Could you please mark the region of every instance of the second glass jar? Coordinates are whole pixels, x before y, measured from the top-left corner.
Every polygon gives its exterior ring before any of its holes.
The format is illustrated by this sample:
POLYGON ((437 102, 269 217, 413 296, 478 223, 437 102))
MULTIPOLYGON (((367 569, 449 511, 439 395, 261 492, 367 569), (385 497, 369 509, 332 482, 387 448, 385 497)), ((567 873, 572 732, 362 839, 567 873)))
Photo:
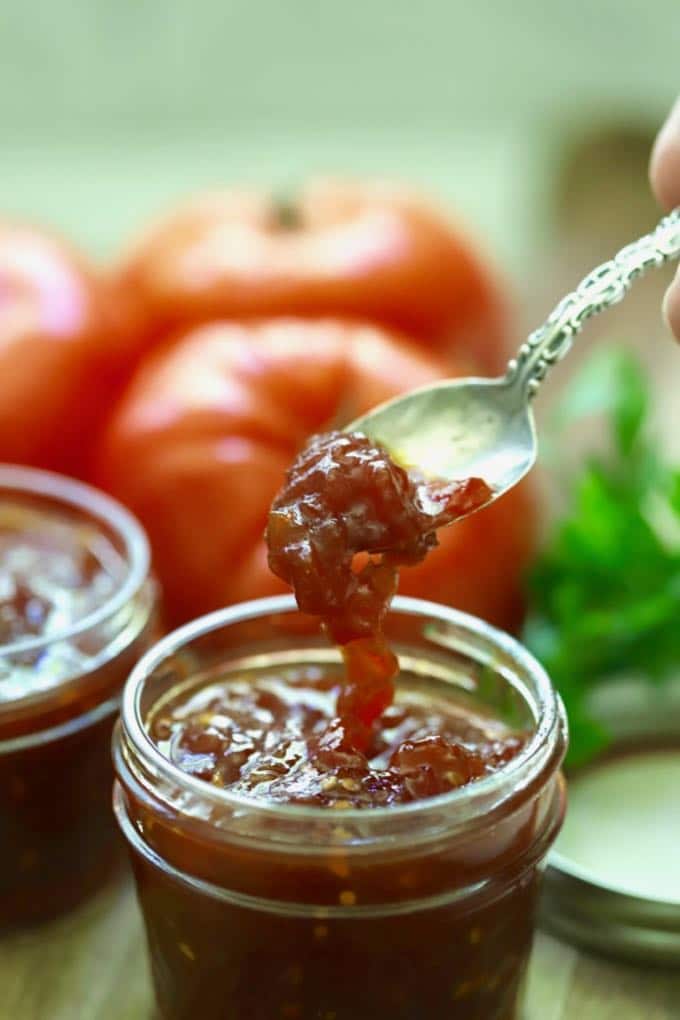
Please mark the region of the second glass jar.
MULTIPOLYGON (((110 802, 111 774, 110 741, 125 678, 153 639, 155 602, 154 587, 149 578, 149 551, 143 529, 124 508, 95 489, 47 472, 0 464, 0 505, 8 514, 36 516, 68 530, 85 528, 103 540, 115 555, 120 572, 112 589, 96 608, 77 621, 46 634, 39 633, 0 643, 0 931, 51 918, 75 905, 101 885, 124 857, 110 802)), ((12 572, 8 569, 4 587, 13 588, 12 572)))

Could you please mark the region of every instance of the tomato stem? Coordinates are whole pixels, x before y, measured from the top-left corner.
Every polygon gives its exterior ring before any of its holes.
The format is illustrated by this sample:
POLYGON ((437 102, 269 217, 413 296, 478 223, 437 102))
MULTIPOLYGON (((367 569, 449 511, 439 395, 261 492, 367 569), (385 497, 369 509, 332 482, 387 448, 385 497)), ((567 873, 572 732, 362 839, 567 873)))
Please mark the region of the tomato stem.
POLYGON ((298 204, 292 199, 284 195, 274 196, 272 201, 274 222, 279 229, 288 231, 297 230, 302 227, 302 217, 298 204))

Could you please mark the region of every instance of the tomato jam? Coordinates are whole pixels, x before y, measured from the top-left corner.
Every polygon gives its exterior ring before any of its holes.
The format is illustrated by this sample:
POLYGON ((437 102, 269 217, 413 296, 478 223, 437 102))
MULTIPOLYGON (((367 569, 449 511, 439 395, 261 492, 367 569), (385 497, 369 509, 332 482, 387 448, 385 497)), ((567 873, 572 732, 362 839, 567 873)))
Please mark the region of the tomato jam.
POLYGON ((344 723, 335 716, 337 698, 343 683, 343 676, 310 668, 272 675, 237 678, 179 693, 157 709, 150 722, 150 734, 164 754, 182 770, 224 789, 273 802, 332 807, 336 809, 379 807, 410 802, 450 791, 491 773, 517 754, 524 742, 499 721, 443 700, 419 696, 417 691, 400 691, 399 699, 382 714, 380 728, 375 730, 370 748, 348 750, 344 723))
POLYGON ((98 492, 48 473, 0 466, 0 928, 53 916, 76 903, 103 881, 121 855, 109 807, 111 772, 108 749, 123 682, 139 654, 148 645, 152 598, 146 579, 148 566, 147 544, 139 526, 126 512, 98 492))
POLYGON ((114 739, 116 812, 130 848, 145 923, 159 1016, 164 1020, 331 1020, 519 1020, 522 983, 531 944, 542 862, 561 825, 565 796, 559 770, 565 747, 565 726, 559 702, 540 666, 512 638, 447 607, 397 597, 382 621, 383 636, 400 660, 394 699, 371 730, 371 744, 348 749, 336 703, 345 682, 344 661, 316 620, 298 612, 291 597, 239 605, 198 620, 163 639, 136 666, 126 686, 121 722, 114 739))
POLYGON ((292 586, 300 610, 320 617, 331 639, 343 646, 346 678, 338 697, 336 733, 342 732, 341 746, 346 749, 370 747, 373 728, 391 701, 398 662, 383 639, 382 624, 397 587, 399 566, 418 563, 437 543, 436 530, 487 504, 493 494, 484 481, 474 478, 452 483, 424 482, 395 463, 386 451, 361 434, 336 431, 314 436, 291 466, 282 489, 273 502, 266 531, 270 569, 292 586))
POLYGON ((40 655, 19 660, 0 676, 0 700, 6 701, 52 687, 69 674, 82 668, 87 663, 87 652, 75 643, 59 640, 60 634, 104 604, 120 584, 125 572, 125 562, 113 544, 94 524, 74 521, 54 510, 40 509, 23 501, 7 498, 0 505, 0 648, 31 637, 41 639, 45 646, 40 655))
POLYGON ((342 645, 362 637, 376 639, 397 584, 399 566, 418 563, 437 544, 436 529, 481 507, 492 496, 489 488, 480 478, 445 484, 420 481, 394 462, 385 450, 375 445, 363 434, 334 431, 313 437, 290 468, 284 486, 273 502, 266 530, 270 568, 292 586, 301 611, 321 616, 331 637, 342 645), (362 552, 374 556, 355 569, 355 557, 362 552))

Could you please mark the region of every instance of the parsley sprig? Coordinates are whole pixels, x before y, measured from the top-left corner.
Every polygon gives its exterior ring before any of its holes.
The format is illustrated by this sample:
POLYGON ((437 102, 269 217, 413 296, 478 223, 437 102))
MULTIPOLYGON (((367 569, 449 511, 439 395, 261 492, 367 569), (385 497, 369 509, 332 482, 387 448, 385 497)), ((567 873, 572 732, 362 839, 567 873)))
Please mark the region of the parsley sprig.
POLYGON ((557 415, 561 427, 584 415, 603 415, 609 440, 606 453, 591 456, 570 481, 567 513, 559 520, 529 579, 530 607, 523 640, 545 666, 563 698, 570 722, 569 765, 581 765, 606 746, 612 737, 604 723, 592 714, 588 703, 595 689, 630 675, 642 676, 650 684, 662 684, 680 670, 680 471, 666 463, 648 428, 650 393, 644 371, 633 356, 620 350, 603 350, 591 359, 568 391, 557 415))

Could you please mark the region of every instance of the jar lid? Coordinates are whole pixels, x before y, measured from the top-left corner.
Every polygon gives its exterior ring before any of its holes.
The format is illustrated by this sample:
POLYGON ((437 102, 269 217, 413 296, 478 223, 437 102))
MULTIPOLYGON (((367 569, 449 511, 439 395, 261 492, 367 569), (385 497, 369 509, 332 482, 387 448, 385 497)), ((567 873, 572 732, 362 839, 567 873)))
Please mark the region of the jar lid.
POLYGON ((594 951, 632 961, 677 966, 680 962, 680 775, 680 746, 642 746, 618 749, 570 779, 570 805, 563 830, 548 861, 541 913, 544 927, 556 935, 594 951))

